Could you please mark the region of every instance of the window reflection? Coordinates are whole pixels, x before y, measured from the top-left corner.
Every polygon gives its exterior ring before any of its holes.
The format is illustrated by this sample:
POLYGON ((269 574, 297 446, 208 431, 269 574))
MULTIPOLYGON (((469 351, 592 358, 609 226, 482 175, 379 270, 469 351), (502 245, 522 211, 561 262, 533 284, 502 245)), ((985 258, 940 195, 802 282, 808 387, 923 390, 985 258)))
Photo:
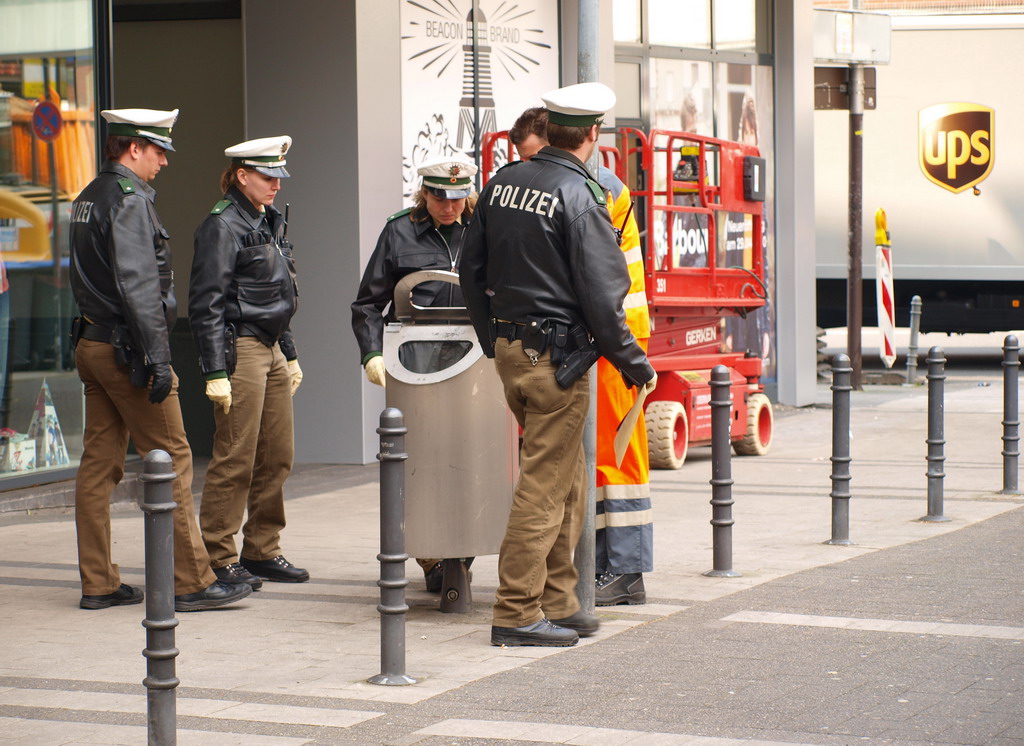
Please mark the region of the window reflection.
POLYGON ((82 451, 83 397, 68 339, 69 320, 77 313, 68 281, 68 243, 71 201, 95 175, 94 51, 92 47, 91 0, 51 0, 45 3, 0 3, 0 479, 24 472, 75 465, 82 451))

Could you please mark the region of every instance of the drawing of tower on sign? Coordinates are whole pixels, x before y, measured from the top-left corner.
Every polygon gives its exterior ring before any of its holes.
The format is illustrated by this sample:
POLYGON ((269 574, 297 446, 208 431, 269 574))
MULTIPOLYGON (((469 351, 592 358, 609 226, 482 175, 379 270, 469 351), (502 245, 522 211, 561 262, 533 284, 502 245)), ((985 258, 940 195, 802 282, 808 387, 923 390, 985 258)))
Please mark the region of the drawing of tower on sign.
POLYGON ((463 96, 460 101, 460 114, 456 140, 458 148, 471 156, 475 156, 482 133, 497 131, 491 76, 490 58, 491 48, 487 43, 487 27, 486 18, 482 10, 475 11, 472 7, 467 16, 467 42, 462 48, 464 53, 463 96), (479 108, 480 122, 475 121, 475 112, 479 108), (474 79, 477 83, 478 96, 474 95, 474 79), (479 14, 474 24, 474 13, 479 14))

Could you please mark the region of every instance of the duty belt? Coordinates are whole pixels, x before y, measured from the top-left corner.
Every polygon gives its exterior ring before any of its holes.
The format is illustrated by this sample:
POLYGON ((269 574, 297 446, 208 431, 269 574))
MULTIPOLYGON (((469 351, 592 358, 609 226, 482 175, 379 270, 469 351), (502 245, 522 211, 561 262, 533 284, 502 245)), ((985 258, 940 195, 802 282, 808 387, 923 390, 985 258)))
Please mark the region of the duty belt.
POLYGON ((110 343, 112 342, 113 329, 93 322, 88 321, 83 318, 83 325, 81 333, 81 338, 87 340, 110 343))
POLYGON ((504 338, 511 342, 522 338, 522 334, 527 329, 526 324, 517 322, 499 320, 495 320, 495 332, 497 337, 504 338))

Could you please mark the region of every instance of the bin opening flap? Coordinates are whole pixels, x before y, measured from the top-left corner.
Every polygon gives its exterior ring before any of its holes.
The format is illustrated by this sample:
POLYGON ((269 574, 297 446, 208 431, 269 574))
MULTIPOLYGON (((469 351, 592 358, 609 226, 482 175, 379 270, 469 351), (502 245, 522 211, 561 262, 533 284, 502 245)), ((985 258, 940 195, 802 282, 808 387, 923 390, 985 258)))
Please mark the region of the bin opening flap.
POLYGON ((450 322, 469 323, 468 309, 464 307, 433 306, 429 307, 420 306, 412 302, 412 291, 417 285, 427 282, 445 282, 459 287, 459 278, 457 273, 443 270, 421 270, 406 275, 396 285, 394 295, 394 309, 396 318, 403 323, 437 323, 450 322))

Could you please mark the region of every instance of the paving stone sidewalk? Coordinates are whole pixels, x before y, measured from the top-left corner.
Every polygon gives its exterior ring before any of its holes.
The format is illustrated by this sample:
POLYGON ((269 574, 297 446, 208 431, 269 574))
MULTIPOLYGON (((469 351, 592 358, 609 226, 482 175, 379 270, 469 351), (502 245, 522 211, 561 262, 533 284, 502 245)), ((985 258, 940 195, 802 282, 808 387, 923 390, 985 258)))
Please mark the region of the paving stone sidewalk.
MULTIPOLYGON (((851 547, 830 546, 830 392, 822 384, 817 407, 779 412, 775 445, 767 457, 734 459, 734 566, 743 577, 727 579, 702 576, 711 566, 710 451, 693 449, 683 470, 653 474, 657 570, 647 576, 648 605, 601 609, 601 633, 571 649, 502 649, 489 646, 489 610, 496 582, 496 557, 480 557, 474 565, 473 608, 469 614, 441 615, 411 561, 406 669, 420 681, 410 687, 376 687, 364 681, 379 671, 377 467, 303 467, 290 481, 285 554, 309 569, 314 579, 302 585, 272 584, 233 608, 180 617, 177 638, 179 744, 428 744, 541 743, 730 744, 749 739, 764 743, 1024 743, 1024 590, 1020 547, 1024 498, 1001 494, 1001 400, 996 375, 947 383, 945 512, 949 523, 917 522, 926 511, 924 388, 870 387, 854 394, 851 547)), ((60 513, 0 521, 0 744, 136 744, 146 741, 142 606, 80 611, 73 521, 60 513)), ((114 510, 115 555, 127 582, 142 583, 142 519, 138 509, 128 504, 114 510)))

